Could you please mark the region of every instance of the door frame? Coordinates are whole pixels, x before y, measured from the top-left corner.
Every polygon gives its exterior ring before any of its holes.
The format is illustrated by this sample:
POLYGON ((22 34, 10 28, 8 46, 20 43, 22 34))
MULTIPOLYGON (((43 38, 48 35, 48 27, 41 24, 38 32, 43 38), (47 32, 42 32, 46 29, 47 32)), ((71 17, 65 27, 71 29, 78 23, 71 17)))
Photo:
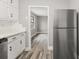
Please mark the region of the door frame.
POLYGON ((30 27, 31 29, 30 24, 31 24, 30 21, 31 23, 30 18, 31 14, 30 13, 31 9, 29 8, 34 7, 42 7, 47 8, 48 16, 48 27, 47 25, 48 29, 48 41, 47 39, 48 43, 47 42, 48 46, 49 49, 49 6, 41 6, 33 5, 29 5, 28 8, 28 33, 29 45, 30 50, 31 48, 31 33, 30 29, 31 31, 30 27))

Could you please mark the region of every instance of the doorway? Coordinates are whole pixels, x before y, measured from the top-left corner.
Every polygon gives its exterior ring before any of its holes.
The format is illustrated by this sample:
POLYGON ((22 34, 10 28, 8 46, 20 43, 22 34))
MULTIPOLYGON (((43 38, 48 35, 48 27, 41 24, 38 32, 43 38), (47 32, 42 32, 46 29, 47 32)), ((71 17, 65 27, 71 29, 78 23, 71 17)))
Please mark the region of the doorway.
POLYGON ((30 48, 31 48, 35 45, 36 45, 35 41, 36 42, 38 42, 37 45, 38 43, 42 44, 45 44, 45 47, 46 45, 48 49, 49 45, 49 7, 47 6, 29 6, 29 38, 30 48))

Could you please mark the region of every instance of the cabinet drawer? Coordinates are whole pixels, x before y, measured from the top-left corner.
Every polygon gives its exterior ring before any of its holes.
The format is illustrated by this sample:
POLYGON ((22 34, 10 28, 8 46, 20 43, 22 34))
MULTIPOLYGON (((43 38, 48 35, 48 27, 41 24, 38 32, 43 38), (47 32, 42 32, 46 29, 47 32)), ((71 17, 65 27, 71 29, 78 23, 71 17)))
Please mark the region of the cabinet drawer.
POLYGON ((21 33, 17 35, 17 38, 20 39, 25 39, 25 33, 21 33))
POLYGON ((25 39, 25 33, 21 33, 16 35, 12 37, 9 37, 8 39, 8 43, 9 43, 15 40, 20 39, 25 39))
POLYGON ((13 36, 13 37, 8 38, 8 43, 12 42, 16 40, 17 40, 17 36, 13 36))
POLYGON ((22 37, 25 37, 25 33, 22 33, 18 36, 22 37))

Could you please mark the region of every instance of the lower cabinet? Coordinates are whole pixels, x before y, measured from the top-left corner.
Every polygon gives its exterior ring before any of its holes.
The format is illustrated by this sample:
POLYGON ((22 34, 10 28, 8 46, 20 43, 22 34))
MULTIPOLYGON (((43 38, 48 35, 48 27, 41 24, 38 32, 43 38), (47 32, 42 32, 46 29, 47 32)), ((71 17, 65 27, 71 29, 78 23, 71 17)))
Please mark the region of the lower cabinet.
POLYGON ((16 57, 20 55, 25 48, 25 38, 24 37, 26 36, 22 35, 24 36, 17 35, 16 37, 10 38, 14 40, 12 41, 8 44, 8 59, 16 59, 16 57))
POLYGON ((8 59, 15 59, 16 55, 15 49, 15 45, 13 41, 12 43, 8 44, 8 59))

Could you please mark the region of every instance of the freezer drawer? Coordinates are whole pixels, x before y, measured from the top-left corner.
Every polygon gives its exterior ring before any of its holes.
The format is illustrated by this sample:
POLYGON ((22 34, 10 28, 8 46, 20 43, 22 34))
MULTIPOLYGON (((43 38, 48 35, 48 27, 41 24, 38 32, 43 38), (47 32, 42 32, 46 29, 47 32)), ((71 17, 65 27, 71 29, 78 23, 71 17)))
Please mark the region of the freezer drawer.
POLYGON ((54 23, 54 27, 60 28, 63 27, 68 27, 66 28, 71 27, 77 27, 76 24, 76 19, 77 21, 76 17, 77 15, 75 10, 69 10, 65 9, 67 10, 63 9, 59 9, 55 11, 54 23))
POLYGON ((54 36, 54 59, 76 59, 77 58, 77 54, 76 51, 77 53, 76 46, 76 39, 77 41, 76 34, 76 29, 55 29, 54 36))

